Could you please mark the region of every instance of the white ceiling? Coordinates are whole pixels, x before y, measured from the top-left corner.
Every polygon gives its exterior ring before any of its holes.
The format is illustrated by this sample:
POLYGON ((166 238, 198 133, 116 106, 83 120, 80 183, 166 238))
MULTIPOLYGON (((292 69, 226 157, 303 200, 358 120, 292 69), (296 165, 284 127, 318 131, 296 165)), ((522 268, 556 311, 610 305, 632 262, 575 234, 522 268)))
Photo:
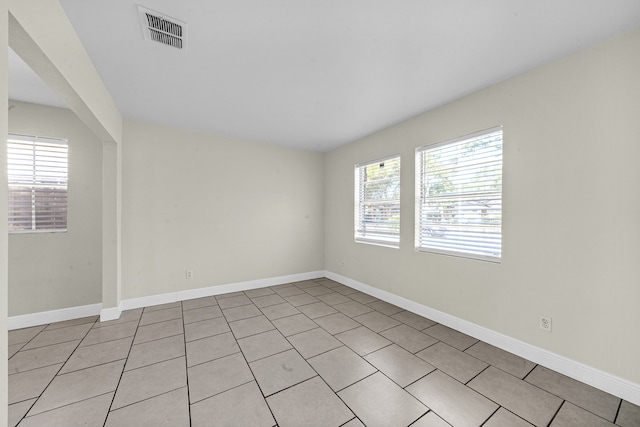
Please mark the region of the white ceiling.
MULTIPOLYGON (((72 23, 118 107, 124 117, 210 133, 324 151, 352 141, 390 125, 629 30, 640 27, 640 0, 223 0, 60 0, 72 23), (137 12, 137 4, 188 23, 187 48, 183 51, 143 39, 137 12)), ((59 106, 61 101, 35 77, 17 55, 11 53, 9 70, 10 98, 59 106)))

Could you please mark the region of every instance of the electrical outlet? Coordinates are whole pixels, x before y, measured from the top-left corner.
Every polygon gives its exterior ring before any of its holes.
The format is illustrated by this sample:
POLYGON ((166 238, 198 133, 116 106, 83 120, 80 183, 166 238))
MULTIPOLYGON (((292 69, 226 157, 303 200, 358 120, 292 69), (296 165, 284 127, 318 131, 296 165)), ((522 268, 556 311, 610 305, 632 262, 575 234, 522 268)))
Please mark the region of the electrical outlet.
POLYGON ((186 270, 185 275, 186 279, 192 279, 193 277, 193 270, 186 270))
POLYGON ((552 330, 552 318, 547 316, 541 316, 540 319, 539 325, 540 329, 545 330, 543 331, 551 332, 552 330))

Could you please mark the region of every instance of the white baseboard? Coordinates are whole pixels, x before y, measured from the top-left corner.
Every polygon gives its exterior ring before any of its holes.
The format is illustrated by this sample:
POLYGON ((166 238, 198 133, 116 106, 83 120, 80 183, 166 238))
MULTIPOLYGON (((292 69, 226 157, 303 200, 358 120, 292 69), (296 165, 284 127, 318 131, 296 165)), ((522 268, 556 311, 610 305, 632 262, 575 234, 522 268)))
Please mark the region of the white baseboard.
POLYGON ((115 320, 119 318, 122 312, 123 308, 122 309, 122 304, 120 304, 116 307, 106 308, 102 308, 100 312, 100 321, 102 322, 111 320, 115 320))
POLYGON ((323 276, 358 290, 449 327, 553 370, 628 401, 636 405, 640 405, 640 385, 565 357, 470 322, 371 286, 326 270, 323 276))
POLYGON ((195 289, 174 292, 122 300, 121 305, 123 310, 133 309, 198 298, 223 294, 233 292, 242 291, 281 284, 306 280, 323 277, 324 271, 311 272, 247 281, 221 285, 195 289))
POLYGON ((101 311, 101 304, 93 304, 89 305, 68 308, 15 316, 8 317, 8 330, 19 329, 34 326, 86 317, 90 316, 99 315, 101 311))

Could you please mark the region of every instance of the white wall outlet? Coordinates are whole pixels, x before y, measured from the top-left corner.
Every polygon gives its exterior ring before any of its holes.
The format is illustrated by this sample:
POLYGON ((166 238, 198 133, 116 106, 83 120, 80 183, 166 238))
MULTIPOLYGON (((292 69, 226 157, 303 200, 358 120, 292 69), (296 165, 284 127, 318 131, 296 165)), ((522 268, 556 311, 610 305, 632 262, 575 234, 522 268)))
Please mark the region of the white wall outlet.
POLYGON ((545 330, 543 331, 551 332, 552 330, 552 318, 547 316, 541 316, 540 319, 539 325, 540 329, 545 330))
POLYGON ((185 275, 186 279, 192 279, 193 277, 193 270, 186 270, 185 275))

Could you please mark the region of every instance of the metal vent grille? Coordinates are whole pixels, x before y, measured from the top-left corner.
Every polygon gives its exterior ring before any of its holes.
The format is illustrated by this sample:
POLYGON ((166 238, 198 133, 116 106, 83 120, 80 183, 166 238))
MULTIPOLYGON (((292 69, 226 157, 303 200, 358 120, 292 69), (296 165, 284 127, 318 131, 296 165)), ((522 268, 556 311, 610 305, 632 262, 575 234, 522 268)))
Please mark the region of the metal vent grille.
POLYGON ((138 6, 143 33, 145 39, 161 43, 182 50, 185 46, 186 24, 176 19, 165 16, 161 14, 142 7, 138 6))

